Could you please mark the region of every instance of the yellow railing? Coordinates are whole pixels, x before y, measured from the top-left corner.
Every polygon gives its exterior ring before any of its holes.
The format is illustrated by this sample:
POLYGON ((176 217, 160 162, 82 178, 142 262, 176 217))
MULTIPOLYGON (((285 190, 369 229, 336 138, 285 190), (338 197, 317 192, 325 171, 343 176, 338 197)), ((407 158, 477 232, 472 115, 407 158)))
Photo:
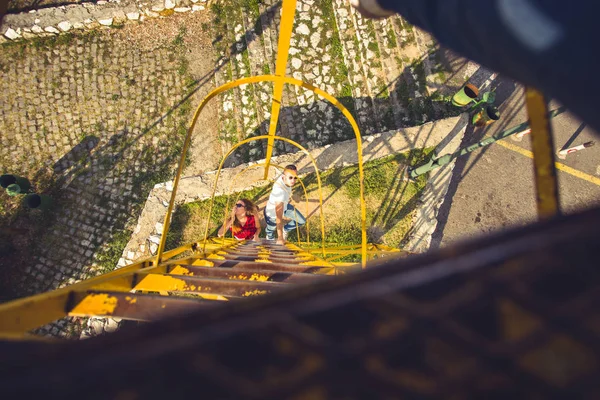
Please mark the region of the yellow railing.
MULTIPOLYGON (((163 253, 170 221, 174 206, 178 187, 182 172, 187 152, 191 143, 191 137, 200 114, 208 102, 220 93, 242 85, 264 82, 281 82, 305 88, 319 95, 338 108, 347 119, 352 127, 357 144, 357 157, 359 173, 361 228, 361 241, 362 245, 361 264, 364 269, 367 261, 366 247, 367 243, 366 226, 366 205, 364 199, 364 175, 362 149, 362 142, 358 126, 354 118, 347 108, 334 97, 322 90, 308 83, 288 77, 282 77, 269 75, 244 78, 225 84, 211 91, 202 101, 196 110, 185 139, 169 203, 163 226, 163 233, 156 258, 158 264, 163 253)), ((253 140, 265 139, 282 140, 294 145, 309 154, 302 146, 286 138, 265 135, 243 140, 234 146, 226 156, 226 158, 239 146, 253 140)), ((313 164, 317 170, 316 163, 311 157, 313 164)), ((219 173, 223 164, 223 160, 219 168, 219 173)))

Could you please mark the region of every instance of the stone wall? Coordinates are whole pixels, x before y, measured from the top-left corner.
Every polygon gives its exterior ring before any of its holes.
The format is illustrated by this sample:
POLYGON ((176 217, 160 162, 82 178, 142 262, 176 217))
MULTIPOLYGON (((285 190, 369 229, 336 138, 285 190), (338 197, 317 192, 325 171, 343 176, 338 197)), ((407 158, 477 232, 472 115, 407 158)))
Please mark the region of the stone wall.
POLYGON ((65 32, 90 30, 103 27, 120 26, 127 22, 135 22, 139 23, 151 18, 163 18, 176 13, 196 12, 205 9, 207 0, 151 0, 147 1, 131 0, 100 0, 95 3, 87 2, 37 10, 16 14, 6 14, 0 26, 0 43, 12 40, 27 39, 57 35, 65 32))

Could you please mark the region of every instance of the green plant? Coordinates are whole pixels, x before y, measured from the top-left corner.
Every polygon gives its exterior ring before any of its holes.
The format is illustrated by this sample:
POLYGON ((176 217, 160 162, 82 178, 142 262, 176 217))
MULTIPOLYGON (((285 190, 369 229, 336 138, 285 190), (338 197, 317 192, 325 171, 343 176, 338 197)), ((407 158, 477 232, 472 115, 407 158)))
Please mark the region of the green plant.
POLYGON ((188 72, 189 66, 189 62, 187 58, 183 56, 181 58, 180 56, 180 61, 179 66, 177 70, 178 74, 182 76, 187 74, 188 72))
POLYGON ((119 260, 131 236, 132 230, 122 229, 114 232, 111 238, 100 250, 96 255, 96 260, 99 266, 99 273, 106 273, 116 269, 119 260))
POLYGON ((379 50, 378 46, 376 42, 369 42, 367 46, 367 48, 371 51, 378 54, 379 50))
POLYGON ((177 47, 185 45, 184 44, 184 37, 188 29, 184 26, 180 26, 178 34, 175 37, 172 42, 173 46, 177 47))

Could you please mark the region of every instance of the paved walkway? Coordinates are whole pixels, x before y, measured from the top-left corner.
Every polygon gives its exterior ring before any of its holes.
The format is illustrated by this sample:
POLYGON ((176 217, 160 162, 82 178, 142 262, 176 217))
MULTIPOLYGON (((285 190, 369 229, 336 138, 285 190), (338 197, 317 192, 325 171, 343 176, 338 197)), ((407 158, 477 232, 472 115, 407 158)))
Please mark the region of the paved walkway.
POLYGON ((186 73, 181 71, 180 50, 174 47, 160 47, 144 50, 117 34, 98 33, 81 37, 65 36, 59 39, 25 45, 17 44, 0 49, 1 70, 0 89, 0 130, 2 137, 0 164, 2 171, 29 177, 38 191, 51 193, 55 201, 55 207, 50 217, 40 220, 39 213, 22 212, 16 225, 28 230, 26 244, 34 248, 20 248, 20 243, 14 243, 21 257, 11 261, 17 261, 21 287, 14 294, 30 294, 56 288, 96 274, 106 267, 93 256, 106 253, 112 235, 124 228, 139 210, 138 206, 154 183, 168 179, 181 134, 188 118, 186 107, 176 108, 186 92, 186 73))

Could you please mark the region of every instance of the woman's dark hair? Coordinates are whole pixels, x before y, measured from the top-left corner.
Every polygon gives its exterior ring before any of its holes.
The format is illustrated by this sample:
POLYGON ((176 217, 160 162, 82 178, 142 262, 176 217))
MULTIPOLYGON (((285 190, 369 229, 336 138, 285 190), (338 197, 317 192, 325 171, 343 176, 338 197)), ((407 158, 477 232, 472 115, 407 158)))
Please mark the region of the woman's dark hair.
MULTIPOLYGON (((246 212, 245 213, 247 217, 251 215, 257 215, 258 213, 258 209, 257 207, 251 200, 243 198, 244 199, 238 199, 244 203, 246 212)), ((240 223, 236 217, 233 218, 232 227, 232 233, 236 233, 240 231, 241 231, 242 227, 240 223)))

